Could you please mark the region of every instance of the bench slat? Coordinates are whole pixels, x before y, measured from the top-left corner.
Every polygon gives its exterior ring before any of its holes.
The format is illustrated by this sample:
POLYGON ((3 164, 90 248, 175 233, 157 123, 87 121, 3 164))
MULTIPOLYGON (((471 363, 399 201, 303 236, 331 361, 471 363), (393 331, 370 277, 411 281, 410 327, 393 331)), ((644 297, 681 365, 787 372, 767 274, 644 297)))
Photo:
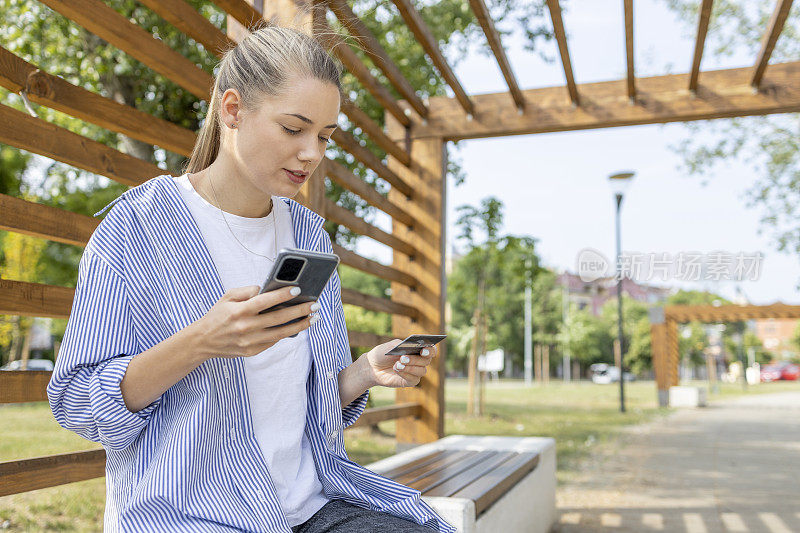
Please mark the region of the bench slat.
POLYGON ((482 460, 443 483, 431 488, 425 492, 425 496, 432 496, 447 497, 452 495, 464 488, 507 461, 518 455, 517 452, 503 452, 488 460, 482 460))
POLYGON ((469 485, 452 495, 454 497, 471 499, 475 502, 476 516, 479 515, 529 473, 535 469, 539 462, 539 454, 533 453, 519 453, 517 456, 507 461, 469 485))
POLYGON ((415 481, 408 486, 421 491, 426 496, 429 490, 438 486, 474 466, 483 462, 492 460, 500 452, 486 451, 482 451, 460 461, 436 472, 430 473, 424 477, 415 481))
POLYGON ((418 468, 395 478, 395 481, 405 485, 408 485, 433 473, 449 467, 449 466, 478 454, 474 451, 458 450, 453 453, 445 456, 427 465, 418 468))
POLYGON ((417 459, 384 472, 382 475, 389 478, 394 479, 419 467, 432 463, 442 457, 443 455, 455 453, 455 450, 437 450, 433 452, 417 459))

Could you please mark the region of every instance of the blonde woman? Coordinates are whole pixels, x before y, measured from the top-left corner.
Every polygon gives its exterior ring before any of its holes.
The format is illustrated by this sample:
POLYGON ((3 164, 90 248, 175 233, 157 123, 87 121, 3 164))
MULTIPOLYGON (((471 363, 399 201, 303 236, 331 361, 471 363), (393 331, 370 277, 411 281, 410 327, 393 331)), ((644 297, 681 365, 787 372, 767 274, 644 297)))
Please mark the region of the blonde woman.
POLYGON ((337 125, 340 97, 340 68, 312 38, 293 30, 266 25, 250 34, 222 58, 207 115, 184 175, 155 177, 121 195, 92 236, 81 259, 74 304, 47 394, 58 424, 104 446, 107 453, 107 501, 104 521, 105 531, 266 532, 370 532, 454 531, 413 490, 373 473, 347 459, 341 432, 362 414, 370 386, 405 387, 417 384, 435 354, 424 350, 416 356, 386 356, 399 340, 381 344, 351 363, 338 277, 334 275, 317 302, 259 313, 294 296, 289 288, 258 294, 280 248, 289 247, 328 252, 333 250, 320 216, 291 200, 314 172, 337 125))

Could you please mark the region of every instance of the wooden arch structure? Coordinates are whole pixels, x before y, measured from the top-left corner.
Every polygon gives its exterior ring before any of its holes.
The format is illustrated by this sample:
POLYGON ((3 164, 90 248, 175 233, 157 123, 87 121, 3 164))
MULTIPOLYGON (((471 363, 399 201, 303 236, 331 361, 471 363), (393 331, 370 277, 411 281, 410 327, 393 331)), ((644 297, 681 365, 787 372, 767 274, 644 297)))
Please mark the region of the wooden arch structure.
POLYGON ((696 321, 707 323, 734 322, 755 319, 775 318, 786 319, 800 318, 800 306, 782 304, 781 303, 763 306, 747 305, 674 305, 654 308, 650 309, 651 333, 651 351, 657 386, 659 405, 668 406, 669 387, 679 385, 679 366, 680 362, 678 324, 696 321))
MULTIPOLYGON (((391 282, 391 299, 377 298, 348 287, 342 291, 343 302, 392 315, 392 331, 383 336, 351 330, 349 337, 352 346, 369 346, 413 332, 440 332, 444 327, 444 279, 446 142, 453 140, 800 111, 800 61, 767 65, 793 0, 778 0, 753 67, 703 72, 699 71, 713 0, 702 0, 691 71, 685 74, 638 78, 634 73, 633 0, 624 0, 626 79, 578 85, 573 74, 565 28, 558 0, 546 1, 567 82, 564 87, 520 89, 484 0, 469 0, 509 88, 508 93, 467 95, 411 0, 391 0, 455 96, 422 100, 374 35, 343 0, 213 0, 228 16, 228 33, 223 33, 183 0, 140 0, 145 6, 217 55, 262 16, 303 23, 385 109, 385 127, 381 127, 355 106, 343 102, 342 112, 387 154, 384 160, 360 144, 352 133, 338 129, 333 138, 337 144, 392 187, 387 198, 342 166, 331 160, 323 162, 300 199, 324 217, 393 249, 392 265, 384 265, 336 245, 342 263, 391 282), (392 217, 392 232, 384 231, 325 198, 323 175, 392 217), (330 33, 326 19, 330 10, 363 49, 402 100, 397 100, 347 43, 330 33)), ((0 85, 37 103, 119 133, 188 157, 197 135, 193 131, 88 91, 42 70, 0 45, 0 85)), ((0 106, 0 142, 133 186, 164 172, 159 167, 6 106, 0 106)), ((135 25, 100 0, 40 0, 45 4, 202 99, 209 97, 212 80, 208 74, 164 44, 148 30, 135 25)), ((444 433, 444 353, 418 387, 398 390, 396 405, 364 412, 360 424, 396 418, 398 443, 420 443, 435 440, 444 433)), ((0 496, 101 476, 104 472, 104 450, 98 450, 0 463, 0 496)), ((0 229, 65 243, 84 245, 97 225, 96 219, 0 194, 0 229)), ((74 291, 70 288, 0 279, 0 314, 66 318, 69 314, 74 291)), ((44 401, 49 372, 4 372, 0 374, 0 403, 44 401)))

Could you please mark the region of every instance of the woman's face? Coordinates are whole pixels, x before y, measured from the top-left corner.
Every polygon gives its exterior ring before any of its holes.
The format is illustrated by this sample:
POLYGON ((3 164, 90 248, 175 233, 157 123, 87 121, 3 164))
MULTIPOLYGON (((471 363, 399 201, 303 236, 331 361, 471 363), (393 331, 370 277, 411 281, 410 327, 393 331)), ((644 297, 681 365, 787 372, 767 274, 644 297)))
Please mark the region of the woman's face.
POLYGON ((332 84, 308 77, 293 76, 288 79, 287 88, 279 96, 265 96, 255 109, 232 108, 225 103, 231 91, 238 101, 237 91, 229 89, 223 96, 223 109, 235 111, 233 115, 226 117, 223 111, 223 120, 229 119, 238 124, 236 129, 228 130, 233 156, 242 174, 258 189, 269 195, 294 197, 317 167, 324 156, 329 139, 337 125, 340 100, 338 89, 332 84))

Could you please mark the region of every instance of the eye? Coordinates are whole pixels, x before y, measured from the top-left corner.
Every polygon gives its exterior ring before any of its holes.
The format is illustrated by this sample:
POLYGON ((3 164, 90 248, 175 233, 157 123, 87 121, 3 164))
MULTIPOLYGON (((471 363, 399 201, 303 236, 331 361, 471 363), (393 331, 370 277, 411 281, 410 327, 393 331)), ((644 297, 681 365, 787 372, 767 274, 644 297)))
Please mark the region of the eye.
POLYGON ((329 143, 331 139, 330 138, 320 137, 319 136, 319 140, 324 143, 327 144, 329 143))
POLYGON ((285 132, 291 135, 295 135, 299 134, 301 130, 293 130, 282 125, 281 126, 285 132))

